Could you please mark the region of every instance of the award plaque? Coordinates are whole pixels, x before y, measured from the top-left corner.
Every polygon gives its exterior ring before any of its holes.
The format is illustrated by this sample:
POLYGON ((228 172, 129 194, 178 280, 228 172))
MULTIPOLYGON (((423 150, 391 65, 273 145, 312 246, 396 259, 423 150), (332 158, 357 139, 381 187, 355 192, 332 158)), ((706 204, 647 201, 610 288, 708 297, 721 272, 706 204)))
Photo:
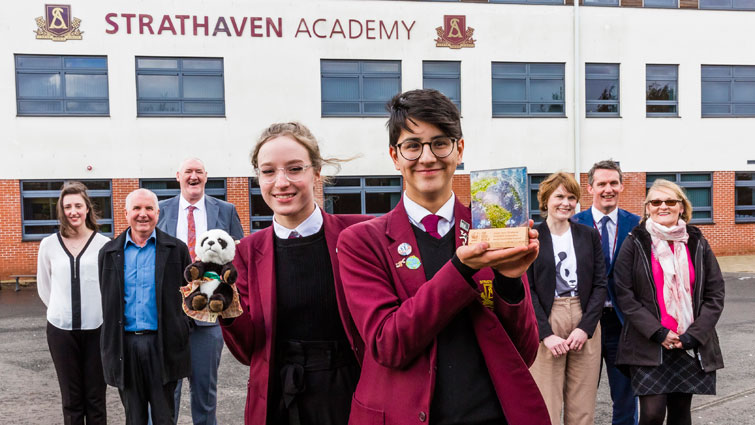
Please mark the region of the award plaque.
POLYGON ((529 218, 529 194, 527 186, 527 167, 518 167, 490 170, 474 171, 470 172, 471 190, 471 196, 472 228, 469 232, 469 244, 484 242, 490 243, 489 249, 497 249, 524 246, 529 244, 528 222, 529 218))

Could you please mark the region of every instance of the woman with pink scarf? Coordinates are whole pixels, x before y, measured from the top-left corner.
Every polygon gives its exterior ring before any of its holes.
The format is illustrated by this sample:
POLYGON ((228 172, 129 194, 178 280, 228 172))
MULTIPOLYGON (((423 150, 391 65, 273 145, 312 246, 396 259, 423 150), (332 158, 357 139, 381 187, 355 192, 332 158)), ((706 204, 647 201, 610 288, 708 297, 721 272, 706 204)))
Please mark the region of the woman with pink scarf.
POLYGON ((690 406, 693 394, 715 394, 716 370, 724 367, 715 326, 723 310, 724 296, 724 283, 718 263, 708 243, 699 229, 687 224, 692 216, 692 206, 683 190, 674 183, 659 179, 654 182, 646 197, 644 219, 631 232, 622 247, 615 265, 615 288, 619 304, 626 317, 619 346, 617 364, 628 366, 633 388, 640 401, 640 424, 663 424, 666 417, 669 425, 691 424, 690 406))

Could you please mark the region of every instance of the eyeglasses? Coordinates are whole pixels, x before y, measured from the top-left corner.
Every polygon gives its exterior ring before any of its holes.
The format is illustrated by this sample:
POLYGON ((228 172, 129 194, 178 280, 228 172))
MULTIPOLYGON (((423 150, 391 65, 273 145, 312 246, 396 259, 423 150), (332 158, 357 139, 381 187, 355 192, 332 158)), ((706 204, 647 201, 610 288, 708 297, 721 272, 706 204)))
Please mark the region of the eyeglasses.
POLYGON ((286 179, 290 182, 297 182, 302 180, 308 168, 313 166, 310 164, 302 164, 298 165, 292 165, 285 167, 264 167, 256 169, 257 178, 260 183, 269 184, 275 182, 279 171, 282 170, 286 179))
POLYGON ((396 149, 398 150, 402 157, 409 161, 413 161, 419 159, 423 152, 425 145, 429 145, 430 151, 438 158, 444 158, 449 156, 453 151, 454 145, 457 141, 457 139, 448 137, 438 137, 429 142, 422 142, 414 140, 408 140, 396 145, 396 149))
POLYGON ((653 206, 654 207, 659 207, 664 203, 669 207, 674 207, 678 203, 682 203, 682 200, 671 199, 667 200, 659 200, 655 199, 657 200, 651 200, 646 203, 649 204, 653 206))

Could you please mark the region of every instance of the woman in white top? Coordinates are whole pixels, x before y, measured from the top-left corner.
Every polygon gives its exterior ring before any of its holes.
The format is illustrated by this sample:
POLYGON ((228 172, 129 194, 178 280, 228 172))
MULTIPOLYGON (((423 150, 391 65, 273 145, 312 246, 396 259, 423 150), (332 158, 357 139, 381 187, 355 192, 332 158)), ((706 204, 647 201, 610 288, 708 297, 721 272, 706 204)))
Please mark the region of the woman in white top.
POLYGON ((85 186, 78 182, 69 182, 64 185, 59 196, 56 209, 61 231, 43 239, 38 252, 37 283, 39 296, 47 307, 47 336, 48 344, 58 377, 62 398, 62 405, 65 424, 106 424, 107 418, 105 400, 106 385, 104 381, 99 347, 102 312, 98 273, 98 255, 100 248, 110 239, 98 233, 97 217, 85 186))

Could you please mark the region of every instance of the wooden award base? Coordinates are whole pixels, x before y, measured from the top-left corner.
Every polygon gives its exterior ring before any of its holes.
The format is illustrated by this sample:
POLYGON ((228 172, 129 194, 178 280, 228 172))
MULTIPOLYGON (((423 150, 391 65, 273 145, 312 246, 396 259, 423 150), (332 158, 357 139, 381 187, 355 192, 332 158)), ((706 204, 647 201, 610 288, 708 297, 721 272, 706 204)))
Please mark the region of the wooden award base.
POLYGON ((529 245, 529 240, 528 227, 513 227, 509 228, 472 229, 470 229, 468 244, 471 245, 483 242, 489 243, 489 249, 496 249, 509 248, 529 245))

